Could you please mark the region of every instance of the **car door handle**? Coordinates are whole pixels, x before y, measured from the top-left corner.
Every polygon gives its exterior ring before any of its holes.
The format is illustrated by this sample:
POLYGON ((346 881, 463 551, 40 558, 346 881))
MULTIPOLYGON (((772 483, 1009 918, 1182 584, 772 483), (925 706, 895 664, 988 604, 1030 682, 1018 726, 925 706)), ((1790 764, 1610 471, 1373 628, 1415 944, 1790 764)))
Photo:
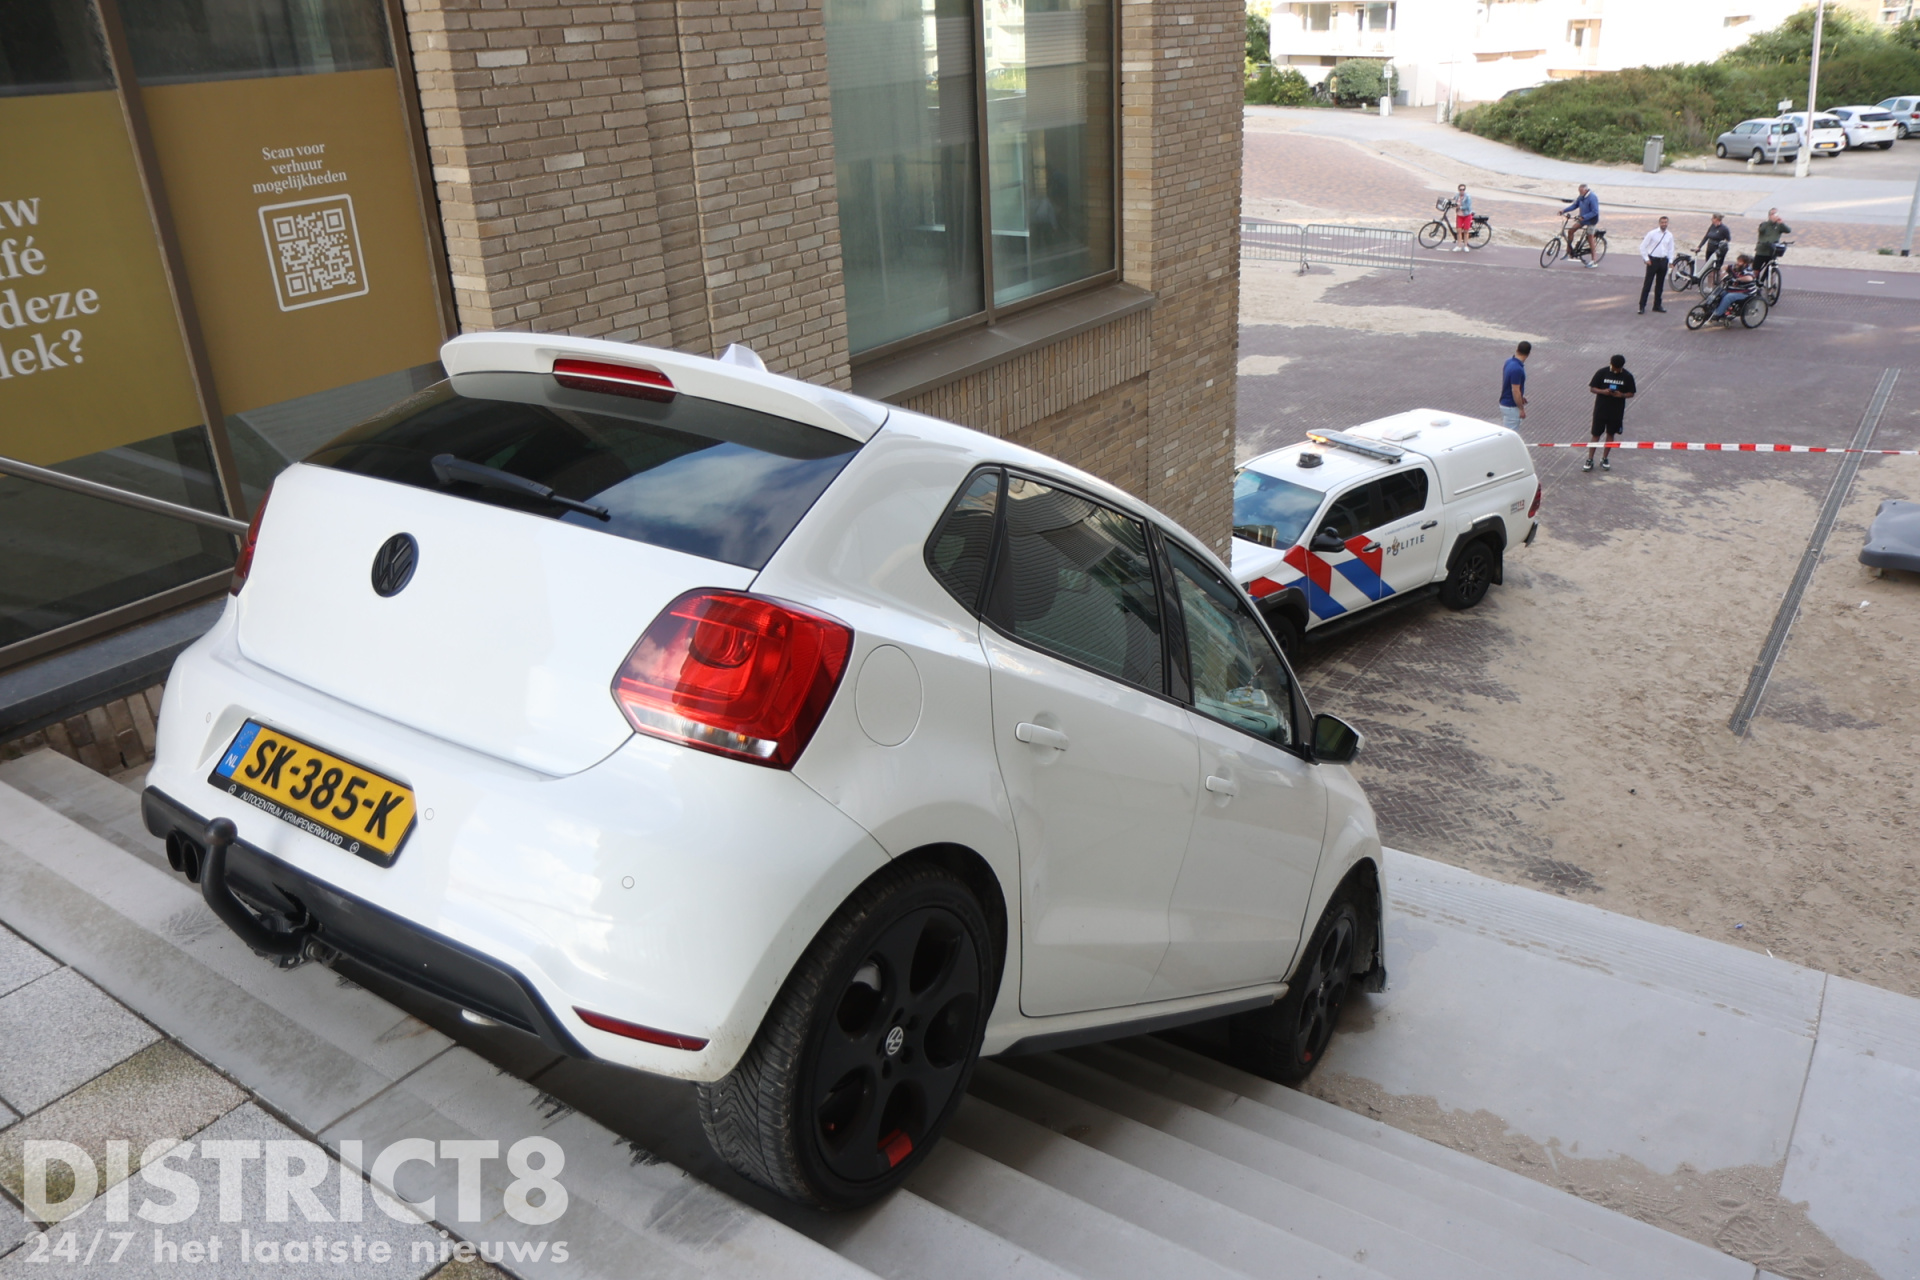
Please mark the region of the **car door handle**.
POLYGON ((1021 722, 1016 726, 1015 735, 1019 741, 1064 752, 1071 744, 1067 733, 1030 722, 1021 722))
POLYGON ((1365 546, 1362 550, 1362 554, 1368 554, 1380 550, 1381 545, 1378 541, 1374 541, 1365 546))
POLYGON ((1422 531, 1436 527, 1440 522, 1436 520, 1423 523, 1420 527, 1422 531))
POLYGON ((1210 792, 1231 797, 1237 795, 1237 785, 1229 778, 1216 775, 1209 775, 1205 781, 1205 787, 1210 792))

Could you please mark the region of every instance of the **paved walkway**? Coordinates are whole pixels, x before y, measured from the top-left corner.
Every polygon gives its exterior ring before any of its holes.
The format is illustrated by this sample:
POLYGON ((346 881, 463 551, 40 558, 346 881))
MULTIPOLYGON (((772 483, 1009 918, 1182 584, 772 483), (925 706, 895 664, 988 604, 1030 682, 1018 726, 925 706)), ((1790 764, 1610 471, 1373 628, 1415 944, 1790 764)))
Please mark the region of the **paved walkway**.
POLYGON ((1433 121, 1430 110, 1404 109, 1387 118, 1360 111, 1299 108, 1248 107, 1249 119, 1288 123, 1307 136, 1338 138, 1368 144, 1403 142, 1480 169, 1571 190, 1583 180, 1596 187, 1635 189, 1636 204, 1655 192, 1673 195, 1703 189, 1739 193, 1742 203, 1725 211, 1758 219, 1774 203, 1819 220, 1904 225, 1916 175, 1920 173, 1920 141, 1901 142, 1890 152, 1816 159, 1808 179, 1793 179, 1790 166, 1762 166, 1756 171, 1731 161, 1689 159, 1684 169, 1669 167, 1654 175, 1634 166, 1582 164, 1549 158, 1433 121))

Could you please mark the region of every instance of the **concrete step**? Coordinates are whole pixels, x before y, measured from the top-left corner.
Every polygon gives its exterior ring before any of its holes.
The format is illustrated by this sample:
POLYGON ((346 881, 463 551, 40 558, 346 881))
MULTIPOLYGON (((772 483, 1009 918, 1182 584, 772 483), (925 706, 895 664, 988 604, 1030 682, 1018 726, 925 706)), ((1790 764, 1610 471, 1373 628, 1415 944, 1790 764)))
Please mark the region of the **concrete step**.
POLYGON ((1357 1171, 1471 1220, 1492 1225, 1506 1236, 1576 1259, 1606 1275, 1648 1277, 1669 1275, 1749 1280, 1750 1266, 1712 1249, 1527 1178, 1150 1036, 1074 1051, 1074 1059, 1169 1101, 1176 1101, 1357 1171))

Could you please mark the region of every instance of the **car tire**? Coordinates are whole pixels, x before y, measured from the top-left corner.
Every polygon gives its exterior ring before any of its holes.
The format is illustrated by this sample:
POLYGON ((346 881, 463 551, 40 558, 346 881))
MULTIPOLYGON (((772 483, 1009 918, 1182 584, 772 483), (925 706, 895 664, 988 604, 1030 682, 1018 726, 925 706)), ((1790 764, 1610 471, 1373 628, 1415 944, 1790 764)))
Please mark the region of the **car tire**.
POLYGON ((1286 613, 1274 612, 1266 615, 1266 619, 1283 654, 1290 666, 1297 666, 1303 642, 1303 630, 1299 622, 1286 613))
POLYGON ((855 892, 820 931, 790 974, 744 1056, 728 1076, 698 1088, 700 1122, 714 1151, 743 1176, 796 1202, 823 1209, 850 1209, 869 1203, 905 1180, 934 1144, 963 1096, 979 1052, 998 970, 985 915, 973 894, 957 877, 930 863, 909 861, 888 866, 855 892))
POLYGON ((1759 148, 1755 148, 1752 152, 1749 158, 1753 163, 1765 163, 1765 155, 1763 150, 1759 148))
POLYGON ((1483 599, 1490 588, 1499 559, 1499 552, 1487 538, 1477 538, 1460 550, 1439 592, 1439 600, 1446 607, 1457 610, 1472 608, 1483 599))
POLYGON ((1896 122, 1896 132, 1898 140, 1907 140, 1910 136, 1910 132, 1907 126, 1903 123, 1896 122))
POLYGON ((1717 157, 1723 159, 1728 159, 1728 152, 1726 146, 1722 143, 1716 143, 1715 153, 1717 157))
POLYGON ((1295 971, 1286 995, 1269 1007, 1233 1016, 1227 1023, 1233 1057, 1244 1069, 1287 1085, 1298 1085, 1315 1069, 1329 1045, 1355 977, 1355 965, 1366 963, 1359 953, 1363 934, 1360 910, 1348 889, 1338 891, 1323 913, 1295 971))
POLYGON ((1883 150, 1890 150, 1894 144, 1891 139, 1886 141, 1882 141, 1876 144, 1877 149, 1883 150))

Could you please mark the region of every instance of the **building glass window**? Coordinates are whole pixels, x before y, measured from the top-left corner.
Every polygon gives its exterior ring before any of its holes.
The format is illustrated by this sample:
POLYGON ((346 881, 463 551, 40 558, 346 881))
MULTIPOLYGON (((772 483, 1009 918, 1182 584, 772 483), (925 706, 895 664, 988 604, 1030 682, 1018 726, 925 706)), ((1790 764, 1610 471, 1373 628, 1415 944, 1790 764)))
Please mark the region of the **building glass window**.
POLYGON ((974 317, 1115 269, 1113 0, 824 0, 850 345, 857 354, 974 317))
POLYGON ((978 197, 978 138, 973 55, 973 22, 971 0, 825 0, 825 19, 849 333, 853 351, 868 349, 978 313, 984 296, 978 197))
POLYGON ((1320 32, 1330 31, 1332 27, 1333 4, 1329 3, 1310 3, 1303 6, 1306 30, 1320 32))
POLYGON ((392 65, 383 12, 375 0, 138 0, 123 0, 122 10, 137 77, 144 86, 192 81, 379 69, 392 65))
POLYGON ((1395 3, 1386 3, 1372 2, 1365 5, 1364 13, 1365 29, 1372 31, 1381 32, 1394 30, 1395 3))

